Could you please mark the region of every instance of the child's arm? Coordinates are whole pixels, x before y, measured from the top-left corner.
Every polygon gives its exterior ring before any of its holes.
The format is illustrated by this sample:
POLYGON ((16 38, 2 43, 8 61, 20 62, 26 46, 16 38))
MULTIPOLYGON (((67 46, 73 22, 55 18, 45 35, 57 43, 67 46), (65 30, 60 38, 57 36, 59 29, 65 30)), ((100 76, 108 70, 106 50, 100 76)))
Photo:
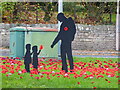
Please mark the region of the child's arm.
POLYGON ((40 49, 39 52, 37 54, 39 55, 41 51, 40 49))
POLYGON ((30 53, 30 55, 34 54, 32 53, 34 52, 30 53))

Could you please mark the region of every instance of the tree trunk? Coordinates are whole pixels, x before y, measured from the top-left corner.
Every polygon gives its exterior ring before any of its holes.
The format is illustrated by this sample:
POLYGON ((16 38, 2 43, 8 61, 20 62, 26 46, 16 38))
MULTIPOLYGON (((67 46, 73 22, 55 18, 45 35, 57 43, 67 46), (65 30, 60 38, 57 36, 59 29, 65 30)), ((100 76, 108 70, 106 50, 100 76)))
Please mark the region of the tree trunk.
POLYGON ((38 24, 38 7, 36 7, 36 24, 38 24))

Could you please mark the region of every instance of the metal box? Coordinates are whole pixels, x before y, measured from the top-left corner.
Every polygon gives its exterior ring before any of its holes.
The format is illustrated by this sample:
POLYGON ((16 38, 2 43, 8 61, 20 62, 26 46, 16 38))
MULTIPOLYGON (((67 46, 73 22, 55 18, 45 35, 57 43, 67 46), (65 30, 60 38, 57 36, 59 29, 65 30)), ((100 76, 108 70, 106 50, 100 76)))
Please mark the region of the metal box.
POLYGON ((56 44, 54 48, 52 48, 50 47, 52 43, 58 32, 57 29, 44 28, 36 27, 32 28, 34 27, 13 27, 15 28, 11 28, 10 31, 10 56, 13 57, 21 57, 19 58, 23 57, 26 50, 25 49, 25 45, 27 44, 31 44, 31 51, 32 53, 32 48, 35 44, 36 45, 38 46, 38 50, 39 50, 39 46, 42 45, 44 46, 42 47, 44 47, 39 56, 40 57, 44 57, 57 58, 58 56, 59 51, 58 48, 58 44, 56 44))
POLYGON ((18 57, 22 58, 24 55, 24 46, 25 34, 23 29, 20 29, 16 27, 17 28, 11 28, 10 31, 10 57, 18 57))

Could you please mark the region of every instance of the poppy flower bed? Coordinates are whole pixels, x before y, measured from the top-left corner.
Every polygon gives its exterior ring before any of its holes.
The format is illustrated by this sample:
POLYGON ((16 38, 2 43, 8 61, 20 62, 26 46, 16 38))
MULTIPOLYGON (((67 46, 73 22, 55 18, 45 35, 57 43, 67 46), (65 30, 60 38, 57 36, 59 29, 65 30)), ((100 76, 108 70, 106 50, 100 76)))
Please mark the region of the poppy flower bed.
MULTIPOLYGON (((23 60, 19 60, 19 58, 13 58, 15 59, 8 57, 0 57, 0 60, 2 64, 0 65, 2 76, 2 88, 91 88, 95 89, 100 88, 118 88, 118 84, 120 84, 119 75, 118 76, 120 63, 118 63, 118 59, 116 58, 111 59, 107 58, 80 58, 74 57, 74 68, 73 72, 71 72, 65 73, 65 72, 61 70, 62 66, 62 64, 61 60, 53 59, 40 58, 39 61, 39 63, 38 70, 34 69, 31 63, 30 68, 30 73, 26 73, 26 69, 25 71, 24 66, 23 60)), ((68 70, 70 71, 69 67, 69 63, 68 66, 68 70)))

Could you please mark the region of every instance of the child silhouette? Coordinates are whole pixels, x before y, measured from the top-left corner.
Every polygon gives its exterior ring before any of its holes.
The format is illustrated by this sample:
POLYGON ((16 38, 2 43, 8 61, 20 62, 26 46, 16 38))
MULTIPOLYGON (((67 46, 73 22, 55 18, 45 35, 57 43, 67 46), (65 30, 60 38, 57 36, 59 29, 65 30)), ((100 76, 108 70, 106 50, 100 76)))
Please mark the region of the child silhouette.
POLYGON ((24 62, 25 68, 28 73, 30 72, 30 68, 31 58, 32 53, 30 53, 31 45, 32 44, 26 44, 26 51, 24 59, 24 62))
POLYGON ((33 52, 33 63, 32 64, 35 69, 39 68, 38 67, 38 56, 41 51, 40 49, 38 53, 37 54, 38 49, 37 46, 33 46, 32 48, 33 52))

